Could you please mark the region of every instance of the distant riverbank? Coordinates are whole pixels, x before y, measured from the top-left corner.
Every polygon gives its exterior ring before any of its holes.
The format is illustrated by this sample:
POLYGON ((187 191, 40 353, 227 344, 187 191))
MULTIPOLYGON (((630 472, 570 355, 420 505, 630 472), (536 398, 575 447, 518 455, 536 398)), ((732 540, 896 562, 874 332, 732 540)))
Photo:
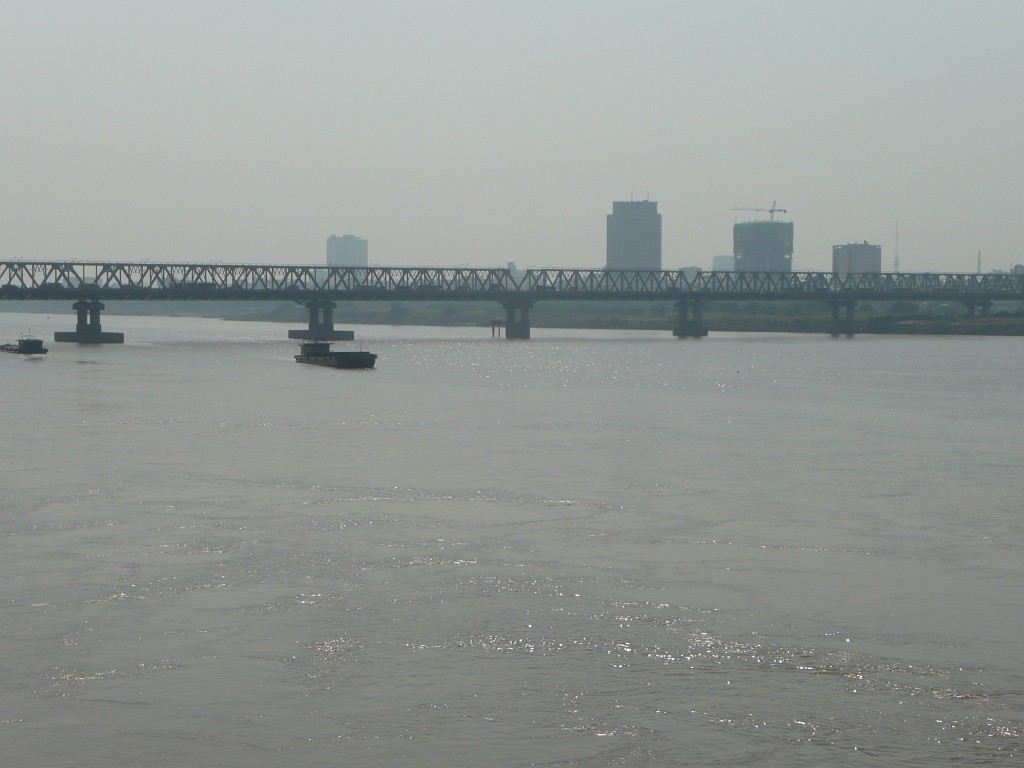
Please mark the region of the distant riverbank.
MULTIPOLYGON (((996 336, 1024 336, 1024 317, 1013 316, 965 317, 907 317, 884 315, 875 315, 855 320, 856 332, 864 334, 973 335, 996 336)), ((773 317, 736 315, 704 318, 710 331, 829 333, 831 319, 827 317, 773 317)))
MULTIPOLYGON (((954 313, 960 308, 941 307, 913 314, 914 305, 894 305, 891 310, 866 303, 858 308, 855 318, 856 333, 891 334, 1024 336, 1024 313, 1016 303, 985 317, 954 313)), ((337 325, 356 324, 489 327, 493 321, 504 321, 504 310, 494 302, 339 302, 333 316, 337 325)), ((531 314, 531 325, 536 328, 572 328, 671 331, 675 318, 675 308, 668 302, 580 302, 538 302, 531 314)), ((710 331, 813 333, 829 333, 832 320, 828 306, 802 302, 784 303, 751 303, 706 304, 703 320, 710 331)), ((303 327, 308 321, 305 307, 292 302, 173 301, 108 301, 105 316, 119 315, 192 316, 251 321, 278 322, 303 327)), ((7 301, 0 304, 0 311, 41 313, 74 317, 69 304, 58 301, 7 301)))

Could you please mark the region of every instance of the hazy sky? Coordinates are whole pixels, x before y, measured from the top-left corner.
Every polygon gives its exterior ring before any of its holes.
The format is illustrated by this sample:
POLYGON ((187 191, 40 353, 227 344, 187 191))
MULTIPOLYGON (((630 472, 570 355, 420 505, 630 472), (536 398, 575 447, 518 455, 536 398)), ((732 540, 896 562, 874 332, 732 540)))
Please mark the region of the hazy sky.
POLYGON ((794 269, 830 269, 832 244, 866 240, 883 245, 883 268, 891 269, 897 220, 903 271, 975 271, 979 249, 986 270, 1024 262, 1024 1, 787 1, 703 2, 468 0, 343 2, 0 0, 0 258, 323 263, 327 235, 351 233, 368 238, 372 264, 603 267, 606 217, 615 199, 654 199, 663 215, 663 262, 666 269, 710 265, 713 255, 732 251, 731 229, 739 207, 784 207, 795 224, 794 269))

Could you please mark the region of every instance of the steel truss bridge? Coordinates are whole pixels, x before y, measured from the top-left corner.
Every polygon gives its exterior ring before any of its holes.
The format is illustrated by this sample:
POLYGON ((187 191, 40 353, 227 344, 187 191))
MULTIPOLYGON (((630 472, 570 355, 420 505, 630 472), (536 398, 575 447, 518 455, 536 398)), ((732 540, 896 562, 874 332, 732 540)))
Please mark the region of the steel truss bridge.
POLYGON ((853 308, 858 300, 900 300, 961 302, 973 313, 976 306, 983 312, 995 301, 1024 300, 1024 274, 893 273, 837 275, 827 272, 760 273, 748 272, 635 271, 592 269, 536 269, 515 273, 507 269, 301 266, 293 265, 157 263, 144 262, 0 261, 0 299, 75 299, 81 321, 83 303, 110 300, 293 300, 310 306, 310 331, 331 325, 330 310, 336 301, 365 300, 400 301, 497 301, 507 310, 509 338, 529 336, 529 308, 540 300, 672 300, 679 308, 676 336, 706 335, 700 313, 703 302, 718 300, 820 300, 833 306, 834 331, 852 332, 853 308), (840 319, 840 307, 846 307, 846 323, 840 319))

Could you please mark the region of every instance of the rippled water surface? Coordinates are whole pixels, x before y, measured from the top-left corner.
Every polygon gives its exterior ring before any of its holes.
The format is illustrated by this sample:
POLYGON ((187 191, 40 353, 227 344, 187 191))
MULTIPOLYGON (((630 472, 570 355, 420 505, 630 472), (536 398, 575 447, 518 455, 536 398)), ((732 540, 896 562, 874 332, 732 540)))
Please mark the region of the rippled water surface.
MULTIPOLYGON (((54 344, 45 359, 1 356, 5 404, 0 439, 0 763, 15 766, 822 766, 1017 765, 1024 745, 1024 557, 1021 397, 1024 350, 1020 339, 719 335, 680 342, 662 333, 536 330, 530 342, 491 340, 489 329, 357 328, 362 345, 380 355, 376 371, 337 371, 295 364, 282 325, 106 315, 103 327, 126 332, 127 345, 100 347, 54 344)), ((0 315, 4 341, 30 326, 40 337, 73 326, 73 317, 0 315)))

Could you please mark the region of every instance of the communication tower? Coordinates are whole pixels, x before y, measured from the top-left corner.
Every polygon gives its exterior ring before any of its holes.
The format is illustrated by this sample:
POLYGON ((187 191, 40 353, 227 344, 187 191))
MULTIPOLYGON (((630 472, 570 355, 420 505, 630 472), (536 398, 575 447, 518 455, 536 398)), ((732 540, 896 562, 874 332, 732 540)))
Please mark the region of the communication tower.
POLYGON ((894 271, 897 275, 900 271, 899 258, 899 233, 898 220, 896 224, 895 241, 894 271))

